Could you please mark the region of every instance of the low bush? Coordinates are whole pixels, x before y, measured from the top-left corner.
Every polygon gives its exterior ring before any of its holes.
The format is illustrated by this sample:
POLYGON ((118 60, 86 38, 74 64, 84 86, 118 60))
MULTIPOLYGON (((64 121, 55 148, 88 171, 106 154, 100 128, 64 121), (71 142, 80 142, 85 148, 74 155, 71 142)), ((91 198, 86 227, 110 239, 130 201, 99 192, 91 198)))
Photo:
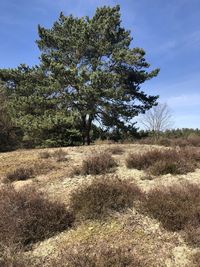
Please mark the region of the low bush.
POLYGON ((161 150, 155 149, 146 152, 142 154, 129 154, 126 160, 126 166, 129 168, 135 168, 141 170, 146 170, 149 174, 156 175, 162 175, 170 173, 173 174, 185 174, 194 171, 197 166, 196 161, 198 160, 199 154, 191 151, 191 150, 182 149, 178 150, 172 149, 167 149, 161 150))
POLYGON ((4 181, 7 182, 11 182, 21 180, 26 180, 32 178, 34 175, 34 168, 28 167, 19 167, 12 171, 7 173, 5 178, 4 181))
POLYGON ((160 150, 155 149, 146 152, 142 154, 136 153, 130 153, 126 159, 126 164, 127 168, 134 168, 140 170, 146 169, 154 163, 159 159, 161 154, 163 155, 163 152, 160 150))
POLYGON ((148 172, 153 175, 158 176, 156 175, 174 174, 174 175, 181 174, 186 174, 186 173, 194 171, 195 169, 193 164, 187 161, 185 160, 187 159, 176 159, 172 158, 170 159, 164 159, 156 161, 153 165, 148 168, 148 172))
POLYGON ((51 153, 47 151, 43 151, 39 153, 39 158, 43 159, 47 159, 51 157, 51 153))
POLYGON ((120 211, 133 205, 134 201, 139 199, 143 197, 141 190, 134 184, 127 180, 122 180, 117 177, 110 178, 108 177, 101 177, 94 179, 90 185, 85 184, 72 193, 71 200, 71 207, 74 212, 76 217, 82 219, 82 218, 87 219, 97 219, 109 215, 110 210, 116 211, 120 211))
POLYGON ((162 223, 163 227, 167 229, 167 230, 176 231, 184 230, 187 231, 189 230, 189 226, 192 226, 196 228, 200 226, 200 187, 194 184, 187 183, 183 185, 175 185, 168 187, 157 187, 149 191, 146 199, 143 204, 146 211, 152 216, 157 219, 162 223))
POLYGON ((190 144, 194 146, 198 146, 196 147, 200 146, 200 136, 194 133, 191 133, 188 137, 187 139, 190 144))
POLYGON ((122 147, 118 146, 114 146, 109 148, 108 147, 107 152, 112 154, 115 155, 122 155, 124 153, 124 149, 122 147))
POLYGON ((0 240, 0 266, 3 267, 26 267, 27 265, 23 256, 19 251, 16 251, 15 247, 8 247, 3 245, 0 240))
POLYGON ((157 143, 159 145, 166 146, 167 147, 171 146, 171 140, 168 138, 160 138, 157 143))
POLYGON ((50 162, 44 161, 46 162, 43 161, 39 162, 33 162, 31 165, 31 167, 27 166, 18 167, 12 171, 8 172, 3 180, 5 184, 6 183, 17 181, 22 181, 33 178, 38 175, 41 175, 46 174, 55 168, 55 166, 50 162))
POLYGON ((146 266, 135 252, 133 252, 133 248, 127 245, 122 247, 115 245, 117 244, 110 245, 105 242, 99 241, 98 244, 89 245, 86 243, 75 244, 70 248, 62 252, 58 259, 54 264, 54 266, 67 267, 142 267, 146 266))
POLYGON ((66 158, 67 154, 68 153, 63 150, 63 149, 59 148, 61 149, 56 150, 52 153, 52 157, 58 162, 66 161, 67 159, 66 158))
POLYGON ((171 144, 172 146, 185 147, 189 146, 189 144, 190 144, 188 140, 184 138, 175 138, 171 139, 171 144))
POLYGON ((200 251, 195 252, 193 255, 192 255, 190 259, 191 261, 191 265, 189 266, 194 267, 199 267, 200 265, 200 251))
POLYGON ((0 240, 5 246, 10 244, 14 244, 20 247, 26 246, 45 239, 48 238, 56 233, 64 230, 71 226, 73 222, 73 217, 71 213, 67 211, 64 205, 57 202, 50 202, 43 194, 39 193, 34 190, 29 188, 25 188, 19 192, 15 191, 12 186, 5 186, 0 189, 0 240))
POLYGON ((81 172, 83 175, 87 175, 89 174, 93 175, 104 174, 110 171, 115 167, 117 166, 117 164, 115 160, 113 158, 110 153, 106 152, 100 152, 94 151, 90 154, 92 155, 87 156, 85 160, 83 160, 81 168, 81 172))
POLYGON ((66 161, 67 159, 66 157, 68 153, 66 152, 61 148, 59 149, 58 149, 53 152, 43 151, 39 153, 39 158, 43 159, 54 158, 57 162, 66 161))

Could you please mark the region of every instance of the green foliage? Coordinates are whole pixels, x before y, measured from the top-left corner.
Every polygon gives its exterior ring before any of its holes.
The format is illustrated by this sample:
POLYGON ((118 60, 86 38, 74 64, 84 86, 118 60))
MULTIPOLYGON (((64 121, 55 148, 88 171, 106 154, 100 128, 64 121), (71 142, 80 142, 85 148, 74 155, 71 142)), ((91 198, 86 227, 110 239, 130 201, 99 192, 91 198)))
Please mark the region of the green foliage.
POLYGON ((51 29, 45 29, 39 25, 39 35, 40 39, 37 42, 41 51, 42 67, 48 71, 52 80, 59 85, 59 93, 61 97, 61 103, 67 103, 73 110, 77 112, 81 120, 82 124, 81 132, 83 137, 83 142, 90 142, 90 133, 92 122, 96 120, 100 121, 105 126, 123 128, 130 127, 126 122, 139 113, 151 108, 156 102, 157 97, 147 95, 140 89, 140 85, 158 74, 158 69, 150 72, 145 71, 150 65, 144 60, 145 53, 143 49, 137 48, 129 48, 132 40, 129 31, 125 30, 121 25, 120 14, 120 8, 117 6, 112 8, 108 7, 97 8, 95 15, 91 18, 88 17, 78 18, 72 16, 66 16, 62 13, 51 29))
POLYGON ((39 35, 38 46, 41 51, 41 59, 40 66, 30 67, 22 65, 15 69, 0 69, 0 78, 7 90, 12 108, 12 115, 15 122, 23 131, 23 142, 26 147, 45 146, 61 146, 79 144, 81 138, 83 143, 90 143, 92 125, 98 121, 105 127, 113 130, 116 141, 135 127, 129 122, 133 117, 155 105, 158 97, 145 94, 141 89, 141 84, 157 75, 159 70, 148 71, 149 65, 145 59, 145 51, 140 48, 130 48, 132 38, 129 31, 121 26, 120 7, 105 7, 97 8, 96 12, 92 18, 87 17, 77 18, 72 16, 66 16, 62 13, 50 29, 39 26, 38 31, 39 35))
POLYGON ((11 112, 11 111, 8 104, 8 99, 6 95, 6 93, 3 87, 1 85, 0 90, 0 151, 4 151, 8 150, 17 146, 20 140, 22 134, 20 129, 18 128, 17 128, 12 119, 11 112))

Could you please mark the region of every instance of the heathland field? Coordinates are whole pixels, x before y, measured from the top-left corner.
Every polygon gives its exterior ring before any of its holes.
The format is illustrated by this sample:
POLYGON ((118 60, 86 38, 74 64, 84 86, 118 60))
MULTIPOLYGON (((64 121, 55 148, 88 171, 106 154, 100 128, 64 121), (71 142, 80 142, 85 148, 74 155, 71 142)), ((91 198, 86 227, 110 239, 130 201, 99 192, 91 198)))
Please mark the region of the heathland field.
POLYGON ((193 147, 169 147, 137 144, 101 144, 97 145, 48 149, 20 150, 0 154, 0 266, 24 266, 109 267, 151 267, 155 266, 178 267, 186 267, 200 266, 200 149, 193 147))

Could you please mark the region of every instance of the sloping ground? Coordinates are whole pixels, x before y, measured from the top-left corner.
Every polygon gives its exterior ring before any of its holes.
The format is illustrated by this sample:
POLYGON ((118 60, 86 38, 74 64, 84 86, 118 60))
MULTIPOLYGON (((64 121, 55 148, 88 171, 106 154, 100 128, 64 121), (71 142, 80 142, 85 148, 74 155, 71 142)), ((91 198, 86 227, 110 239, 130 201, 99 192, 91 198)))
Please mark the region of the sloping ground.
MULTIPOLYGON (((111 217, 102 221, 86 221, 81 223, 77 223, 71 230, 67 230, 44 241, 35 244, 30 251, 24 253, 24 257, 33 258, 32 266, 59 266, 58 260, 65 251, 70 250, 74 251, 78 248, 80 254, 83 244, 91 248, 106 244, 107 246, 114 247, 118 244, 130 247, 130 253, 137 254, 142 260, 144 266, 152 267, 157 266, 176 267, 193 266, 190 260, 192 255, 200 250, 187 246, 179 234, 166 231, 159 223, 159 222, 141 214, 133 208, 123 213, 113 213, 111 217)), ((153 178, 148 177, 143 171, 132 169, 127 169, 125 165, 125 158, 129 152, 135 153, 145 151, 153 146, 128 144, 126 145, 103 145, 87 147, 75 147, 63 148, 67 153, 67 160, 62 162, 57 162, 53 159, 41 159, 39 155, 43 151, 48 151, 52 152, 57 149, 47 149, 23 150, 0 154, 0 181, 2 181, 6 174, 19 166, 30 167, 37 163, 47 166, 45 172, 31 179, 24 181, 17 181, 12 183, 17 191, 26 186, 30 186, 35 188, 39 191, 45 192, 48 196, 50 200, 57 200, 69 207, 69 198, 71 193, 83 183, 90 183, 94 177, 90 175, 85 176, 79 175, 72 176, 72 172, 73 166, 80 166, 82 161, 87 154, 117 146, 122 148, 125 152, 120 155, 113 155, 118 163, 118 166, 115 172, 107 175, 112 176, 116 175, 123 179, 130 179, 135 182, 142 190, 147 192, 151 189, 158 185, 171 185, 174 183, 181 183, 184 181, 200 184, 200 169, 186 175, 178 175, 174 176, 169 174, 153 178)))

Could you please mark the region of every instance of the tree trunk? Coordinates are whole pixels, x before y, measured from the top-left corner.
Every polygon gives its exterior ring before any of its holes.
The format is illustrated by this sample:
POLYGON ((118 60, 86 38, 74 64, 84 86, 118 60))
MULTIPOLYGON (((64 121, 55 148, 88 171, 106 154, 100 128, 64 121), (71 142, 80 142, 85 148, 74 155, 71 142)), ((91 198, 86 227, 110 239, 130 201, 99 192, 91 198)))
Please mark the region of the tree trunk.
POLYGON ((91 141, 90 134, 92 122, 93 119, 91 115, 83 115, 82 118, 82 141, 84 146, 87 142, 87 145, 90 145, 91 141))
POLYGON ((87 122, 86 133, 87 146, 88 144, 89 146, 91 142, 90 135, 92 121, 92 117, 90 115, 87 122))
POLYGON ((82 116, 82 141, 83 145, 85 145, 86 133, 86 116, 82 116))

